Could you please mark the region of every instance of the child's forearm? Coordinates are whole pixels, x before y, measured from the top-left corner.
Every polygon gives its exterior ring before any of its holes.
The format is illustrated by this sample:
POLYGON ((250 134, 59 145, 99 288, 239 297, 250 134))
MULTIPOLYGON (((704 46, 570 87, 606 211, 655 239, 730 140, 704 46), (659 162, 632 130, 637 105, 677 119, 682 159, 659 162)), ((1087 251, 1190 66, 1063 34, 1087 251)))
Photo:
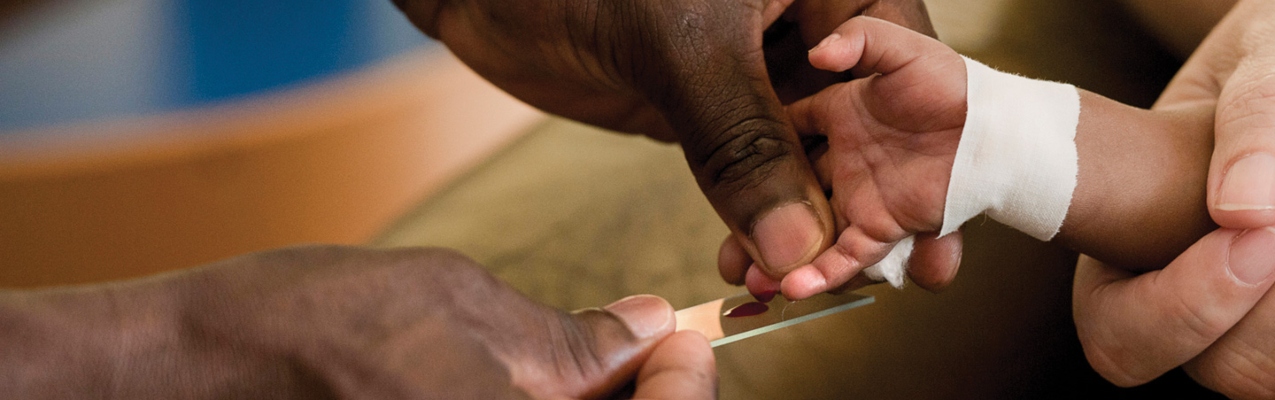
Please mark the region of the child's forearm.
POLYGON ((1128 106, 1086 91, 1080 91, 1081 115, 1075 139, 1079 161, 1079 174, 1071 205, 1056 240, 1073 249, 1114 265, 1140 270, 1163 267, 1198 239, 1215 228, 1206 208, 1206 181, 1212 147, 1213 108, 1207 105, 1191 108, 1149 111, 1128 106))

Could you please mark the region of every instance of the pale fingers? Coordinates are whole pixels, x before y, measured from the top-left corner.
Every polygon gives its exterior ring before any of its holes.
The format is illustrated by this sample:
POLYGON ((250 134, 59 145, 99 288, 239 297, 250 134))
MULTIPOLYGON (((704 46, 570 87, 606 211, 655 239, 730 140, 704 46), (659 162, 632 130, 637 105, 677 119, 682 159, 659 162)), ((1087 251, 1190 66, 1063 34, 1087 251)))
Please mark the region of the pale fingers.
POLYGON ((1195 244, 1164 269, 1137 276, 1083 256, 1077 267, 1073 297, 1074 313, 1079 336, 1090 364, 1109 381, 1121 386, 1131 386, 1145 383, 1197 356, 1221 337, 1246 315, 1271 286, 1271 273, 1275 269, 1275 231, 1265 229, 1243 232, 1223 229, 1210 234, 1195 244))

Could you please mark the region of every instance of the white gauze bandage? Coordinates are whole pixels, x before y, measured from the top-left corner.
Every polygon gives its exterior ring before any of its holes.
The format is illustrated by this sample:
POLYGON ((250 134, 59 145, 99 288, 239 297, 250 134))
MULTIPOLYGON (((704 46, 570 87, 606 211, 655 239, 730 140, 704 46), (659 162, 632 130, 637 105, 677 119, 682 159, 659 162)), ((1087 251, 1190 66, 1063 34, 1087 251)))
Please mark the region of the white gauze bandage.
MULTIPOLYGON (((1041 240, 1050 240, 1059 230, 1065 218, 1077 183, 1078 159, 1074 139, 1078 125, 1080 108, 1078 91, 1071 85, 1030 79, 998 71, 965 57, 967 72, 967 117, 956 154, 946 198, 943 223, 940 234, 945 235, 958 229, 965 222, 981 213, 1041 240)), ((882 261, 864 270, 865 275, 877 281, 887 281, 896 288, 901 288, 915 237, 909 237, 898 243, 882 261)))
POLYGON ((1078 160, 1075 139, 1080 113, 1079 93, 1072 85, 1030 79, 998 71, 965 57, 967 73, 967 117, 956 154, 946 197, 941 236, 955 231, 965 222, 981 213, 1041 240, 1050 240, 1059 230, 1067 214, 1077 182, 1078 160))

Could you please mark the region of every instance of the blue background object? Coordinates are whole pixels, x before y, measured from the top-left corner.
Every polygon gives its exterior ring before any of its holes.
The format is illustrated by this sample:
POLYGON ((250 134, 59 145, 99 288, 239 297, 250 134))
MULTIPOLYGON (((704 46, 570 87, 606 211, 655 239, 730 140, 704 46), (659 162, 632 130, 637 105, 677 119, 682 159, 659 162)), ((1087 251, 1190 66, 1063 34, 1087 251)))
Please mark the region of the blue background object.
POLYGON ((19 16, 0 31, 0 134, 48 125, 147 115, 228 101, 263 92, 301 85, 362 68, 432 42, 412 26, 388 0, 261 1, 239 0, 105 0, 56 3, 19 16))

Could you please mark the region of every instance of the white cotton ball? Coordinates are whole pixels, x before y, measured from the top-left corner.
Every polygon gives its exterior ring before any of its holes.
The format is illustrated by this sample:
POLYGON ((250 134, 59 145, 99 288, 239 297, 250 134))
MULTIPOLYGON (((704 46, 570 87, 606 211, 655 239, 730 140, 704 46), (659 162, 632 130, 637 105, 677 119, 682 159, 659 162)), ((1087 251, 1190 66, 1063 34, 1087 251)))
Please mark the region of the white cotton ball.
POLYGON ((863 273, 868 277, 876 281, 887 281, 894 287, 899 289, 903 288, 907 265, 910 258, 914 243, 914 236, 910 236, 898 242, 895 246, 881 261, 874 265, 863 270, 863 273))

